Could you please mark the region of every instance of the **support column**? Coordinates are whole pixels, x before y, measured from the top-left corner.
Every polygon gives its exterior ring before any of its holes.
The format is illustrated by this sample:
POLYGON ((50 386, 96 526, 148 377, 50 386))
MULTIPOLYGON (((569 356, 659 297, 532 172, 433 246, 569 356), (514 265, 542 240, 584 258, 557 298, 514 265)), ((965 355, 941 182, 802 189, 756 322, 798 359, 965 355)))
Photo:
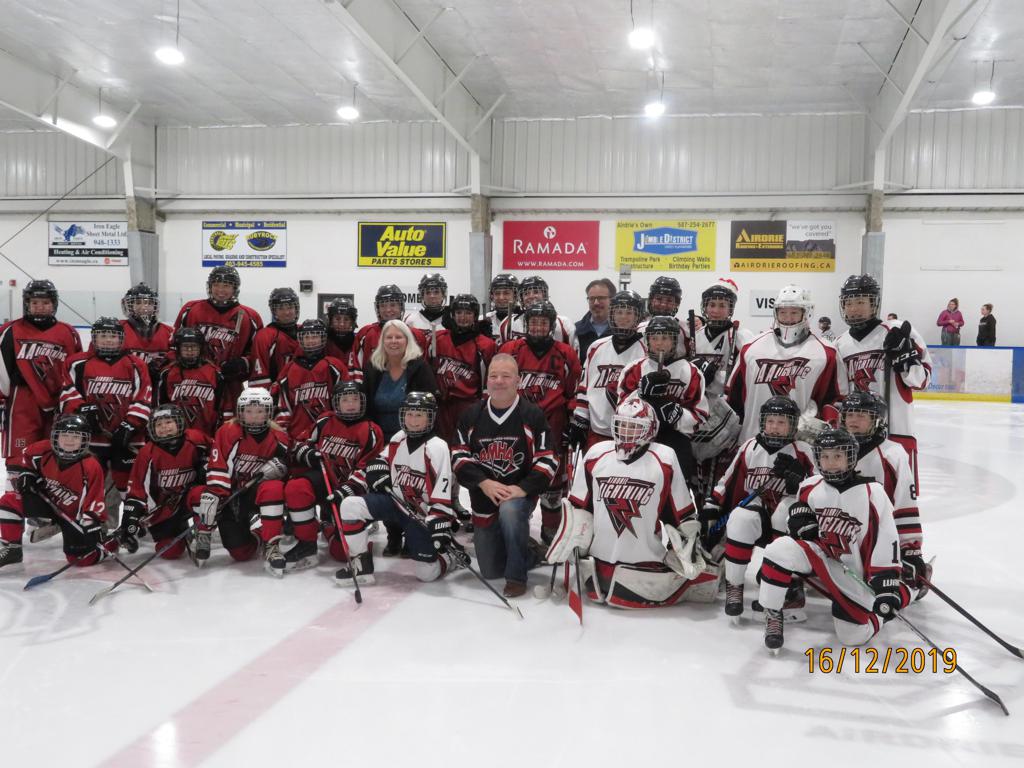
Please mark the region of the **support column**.
POLYGON ((868 197, 865 215, 866 231, 862 239, 861 273, 873 275, 881 285, 883 281, 885 246, 885 236, 883 230, 885 149, 879 149, 875 154, 875 160, 873 188, 868 197))
POLYGON ((140 187, 155 189, 155 143, 152 130, 140 126, 131 132, 130 143, 124 152, 122 163, 128 228, 128 256, 130 281, 132 285, 143 281, 151 288, 159 292, 160 286, 159 256, 159 241, 156 232, 156 212, 154 200, 139 196, 140 187))
POLYGON ((480 302, 482 308, 489 309, 489 287, 492 270, 492 256, 491 213, 488 196, 480 194, 471 194, 471 231, 469 237, 470 271, 470 289, 480 302))

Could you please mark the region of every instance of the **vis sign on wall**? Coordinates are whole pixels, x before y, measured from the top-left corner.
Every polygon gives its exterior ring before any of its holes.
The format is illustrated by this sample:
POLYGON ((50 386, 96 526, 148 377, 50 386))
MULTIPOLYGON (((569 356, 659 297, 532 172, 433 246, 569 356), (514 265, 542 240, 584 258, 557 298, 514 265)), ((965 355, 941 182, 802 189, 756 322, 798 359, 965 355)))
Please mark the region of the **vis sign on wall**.
POLYGON ((598 270, 599 221, 513 221, 503 223, 503 270, 598 270))
POLYGON ((358 267, 393 267, 444 268, 446 264, 446 224, 442 222, 435 223, 413 222, 358 222, 358 267))
POLYGON ((49 234, 48 265, 53 266, 128 266, 128 230, 126 221, 105 222, 95 221, 49 221, 49 234))
POLYGON ((734 271, 790 271, 811 272, 818 271, 835 272, 835 223, 830 221, 796 221, 772 220, 768 221, 733 221, 731 227, 730 268, 734 271))
POLYGON ((716 222, 712 220, 679 220, 675 221, 617 221, 616 226, 616 267, 621 269, 622 265, 630 265, 634 270, 655 271, 711 271, 715 269, 716 240, 716 222))
POLYGON ((202 267, 229 266, 239 268, 285 267, 287 262, 287 225, 285 221, 202 221, 202 267))

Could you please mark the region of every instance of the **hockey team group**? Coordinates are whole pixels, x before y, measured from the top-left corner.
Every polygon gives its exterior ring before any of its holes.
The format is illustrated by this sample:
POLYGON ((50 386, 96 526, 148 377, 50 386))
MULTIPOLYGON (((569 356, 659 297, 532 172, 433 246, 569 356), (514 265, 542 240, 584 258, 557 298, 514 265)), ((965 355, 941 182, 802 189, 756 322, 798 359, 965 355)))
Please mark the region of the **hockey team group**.
POLYGON ((859 646, 927 590, 932 568, 923 557, 912 394, 927 387, 931 370, 927 346, 911 325, 880 320, 880 285, 869 275, 850 276, 842 286, 837 306, 849 329, 833 343, 810 333, 813 305, 808 292, 792 284, 779 292, 770 329, 756 335, 733 320, 737 289, 726 279, 703 290, 697 310, 681 314, 681 285, 672 277, 655 278, 646 299, 630 289, 611 293, 607 329, 585 343, 551 303, 544 279, 500 274, 491 281, 488 313, 470 293, 450 297, 441 274, 425 275, 419 285, 423 308, 406 313, 405 294, 392 284, 376 291, 374 322, 359 327, 354 302, 339 298, 329 305, 326 319, 299 320, 299 298, 290 288, 269 294, 269 323, 239 301, 240 277, 233 267, 216 267, 207 278, 207 298, 185 303, 173 327, 159 321, 159 296, 141 283, 123 297, 124 318, 99 317, 86 351, 74 327, 56 319, 59 292, 50 280, 32 280, 23 291, 23 315, 0 328, 0 391, 8 482, 0 503, 0 576, 32 555, 32 543, 60 533, 69 568, 136 553, 147 534, 158 557, 209 562, 214 533, 235 562, 259 558, 273 577, 319 564, 321 538, 342 587, 373 583, 374 553, 369 537, 379 524, 388 534, 383 556, 411 558, 418 578, 429 582, 472 563, 459 530, 470 532, 479 569, 486 579, 505 578, 503 599, 522 596, 530 568, 573 563, 583 593, 593 602, 621 608, 645 608, 724 599, 724 613, 736 620, 748 610, 763 615, 765 645, 782 648, 784 623, 804 619, 805 585, 828 597, 840 643, 859 646), (744 601, 746 573, 756 547, 763 548, 756 599, 744 601), (529 537, 529 518, 539 505, 541 542, 529 537), (459 488, 468 489, 471 510, 459 504, 459 488))

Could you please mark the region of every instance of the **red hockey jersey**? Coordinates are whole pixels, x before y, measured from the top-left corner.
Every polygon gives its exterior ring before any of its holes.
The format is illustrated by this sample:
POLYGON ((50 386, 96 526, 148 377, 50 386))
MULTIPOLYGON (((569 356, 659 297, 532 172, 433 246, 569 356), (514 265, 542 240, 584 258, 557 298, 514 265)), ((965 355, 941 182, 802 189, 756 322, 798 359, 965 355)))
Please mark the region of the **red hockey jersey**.
MULTIPOLYGON (((549 419, 556 412, 565 413, 575 408, 575 396, 581 373, 581 366, 576 352, 566 343, 555 341, 546 354, 538 358, 530 348, 525 337, 506 342, 500 348, 499 353, 509 354, 516 359, 520 374, 519 393, 526 399, 537 404, 549 419)), ((561 423, 565 422, 565 417, 560 415, 561 423)))
POLYGON ((137 357, 149 366, 151 371, 158 371, 166 364, 173 335, 173 327, 158 321, 153 327, 149 335, 142 335, 128 319, 121 319, 120 324, 124 330, 124 351, 137 357))
POLYGON ((186 426, 212 436, 223 419, 229 419, 233 414, 233 404, 225 401, 226 395, 224 379, 215 364, 207 363, 195 368, 185 368, 173 362, 161 372, 157 389, 157 404, 173 403, 179 405, 185 413, 186 426))
POLYGON ((86 530, 93 530, 106 521, 107 517, 105 503, 104 474, 97 460, 89 454, 79 461, 64 467, 59 463, 48 440, 31 443, 9 466, 9 470, 14 473, 33 472, 44 479, 44 495, 65 519, 86 530))
MULTIPOLYGON (((666 399, 676 402, 683 409, 682 414, 673 426, 680 433, 688 436, 693 434, 694 430, 708 418, 709 406, 705 392, 705 383, 703 377, 688 360, 680 359, 660 368, 669 373, 670 378, 666 386, 666 399)), ((616 394, 616 406, 623 402, 639 389, 641 380, 645 375, 656 372, 660 369, 658 363, 645 357, 628 364, 620 373, 618 380, 614 385, 616 394)))
POLYGON ((9 400, 15 397, 15 389, 24 390, 24 397, 31 397, 35 407, 42 411, 51 411, 56 408, 62 391, 65 364, 68 357, 82 351, 81 340, 76 330, 70 325, 59 321, 45 329, 41 329, 24 319, 20 318, 9 322, 0 327, 0 395, 9 400))
POLYGON ((458 344, 448 329, 441 329, 435 333, 435 354, 430 363, 434 371, 442 399, 469 400, 475 401, 481 397, 485 387, 486 372, 491 360, 498 350, 493 340, 483 334, 476 334, 458 344))
POLYGON ((196 430, 188 429, 185 434, 181 448, 173 453, 153 442, 147 443, 140 451, 133 465, 129 481, 126 499, 144 502, 148 511, 147 525, 155 525, 173 516, 192 487, 205 481, 206 462, 207 462, 212 441, 208 436, 196 430))
POLYGON ((153 396, 148 368, 144 362, 132 355, 124 354, 112 361, 107 361, 90 352, 84 352, 70 358, 67 365, 64 388, 60 400, 61 412, 73 412, 85 404, 98 405, 98 418, 90 446, 96 448, 109 447, 111 434, 125 421, 136 429, 136 439, 141 442, 144 432, 140 435, 138 430, 144 430, 151 412, 153 396))
POLYGON ((331 413, 320 417, 314 425, 307 439, 296 451, 297 456, 313 447, 319 449, 327 465, 333 486, 348 485, 357 494, 365 494, 368 490, 365 478, 365 470, 370 461, 380 455, 385 445, 382 431, 378 425, 366 419, 353 423, 348 423, 331 413))
POLYGON ((269 389, 280 377, 288 363, 302 352, 293 332, 289 333, 273 322, 257 332, 254 338, 250 358, 250 373, 249 385, 269 389))
POLYGON ((286 429, 292 438, 308 436, 316 420, 326 411, 331 409, 331 395, 336 384, 350 378, 347 366, 337 358, 323 357, 314 362, 306 358, 299 357, 291 361, 284 369, 274 388, 278 409, 277 422, 286 429))
POLYGON ((244 430, 237 421, 230 421, 222 426, 216 433, 208 464, 207 477, 208 488, 219 495, 226 497, 257 475, 269 459, 276 458, 287 464, 289 457, 290 439, 284 431, 272 428, 257 437, 244 430))

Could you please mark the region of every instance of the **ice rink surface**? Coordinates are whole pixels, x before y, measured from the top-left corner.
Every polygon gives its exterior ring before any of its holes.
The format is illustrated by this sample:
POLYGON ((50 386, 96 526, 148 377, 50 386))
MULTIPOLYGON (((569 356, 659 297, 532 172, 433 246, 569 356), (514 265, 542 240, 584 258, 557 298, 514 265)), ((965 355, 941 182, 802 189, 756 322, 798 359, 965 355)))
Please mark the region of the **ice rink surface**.
MULTIPOLYGON (((807 647, 836 646, 827 605, 809 592, 808 623, 786 626, 786 648, 774 659, 763 648, 761 623, 749 618, 755 568, 748 571, 746 624, 730 626, 719 602, 637 614, 586 604, 582 629, 564 601, 518 600, 526 619, 520 622, 465 570, 438 584, 422 585, 413 578, 411 562, 377 559, 378 584, 364 587, 364 604, 357 609, 350 590, 334 585, 334 563, 274 580, 259 563, 233 564, 221 548, 201 572, 187 562, 155 563, 142 572, 156 593, 127 585, 90 607, 91 595, 124 573, 114 562, 64 575, 25 593, 25 579, 61 566, 59 539, 27 547, 22 571, 0 574, 0 704, 5 766, 245 766, 377 765, 442 766, 701 765, 831 765, 1009 766, 1024 763, 1024 665, 930 594, 906 614, 941 647, 953 647, 964 669, 1002 696, 1012 715, 1008 718, 957 674, 923 674, 808 673, 807 647)), ((936 556, 934 582, 1012 643, 1024 644, 1024 589, 1018 568, 1024 491, 1024 406, 924 402, 917 406, 926 557, 936 556)), ((891 622, 871 644, 878 649, 923 647, 907 628, 891 622)), ((547 581, 550 570, 532 571, 531 586, 547 581)), ((152 545, 148 539, 129 562, 138 562, 152 545)))

